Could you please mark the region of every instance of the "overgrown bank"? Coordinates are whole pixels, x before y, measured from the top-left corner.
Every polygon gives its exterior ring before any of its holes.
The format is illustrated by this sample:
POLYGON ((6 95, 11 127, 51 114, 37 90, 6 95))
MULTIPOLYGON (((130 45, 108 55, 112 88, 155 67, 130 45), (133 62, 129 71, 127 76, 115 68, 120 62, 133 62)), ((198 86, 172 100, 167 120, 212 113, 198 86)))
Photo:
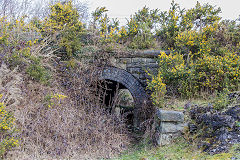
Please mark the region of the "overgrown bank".
MULTIPOLYGON (((87 26, 81 21, 81 17, 72 2, 63 3, 59 2, 50 6, 48 15, 43 19, 35 17, 27 21, 23 17, 19 19, 11 19, 3 16, 0 20, 0 77, 1 108, 0 112, 1 142, 0 156, 4 157, 37 159, 46 158, 90 158, 94 159, 99 157, 110 158, 127 149, 131 141, 131 137, 125 123, 124 117, 120 118, 113 114, 109 114, 104 108, 103 97, 104 86, 99 82, 96 74, 98 70, 107 65, 110 57, 141 49, 161 49, 170 50, 171 54, 159 53, 158 61, 159 67, 157 75, 148 74, 153 77, 149 81, 147 89, 152 90, 152 100, 156 107, 165 108, 167 97, 190 98, 200 98, 204 95, 219 94, 212 108, 211 113, 224 113, 228 108, 227 102, 224 98, 223 92, 239 91, 240 71, 239 42, 240 26, 234 21, 220 20, 220 9, 208 4, 201 5, 198 2, 194 8, 187 10, 181 9, 179 5, 172 1, 170 11, 163 12, 145 7, 134 14, 125 26, 120 27, 117 20, 110 21, 105 7, 99 8, 92 14, 92 22, 87 26), (14 147, 15 151, 10 152, 14 147)), ((202 124, 197 124, 200 128, 202 124)))

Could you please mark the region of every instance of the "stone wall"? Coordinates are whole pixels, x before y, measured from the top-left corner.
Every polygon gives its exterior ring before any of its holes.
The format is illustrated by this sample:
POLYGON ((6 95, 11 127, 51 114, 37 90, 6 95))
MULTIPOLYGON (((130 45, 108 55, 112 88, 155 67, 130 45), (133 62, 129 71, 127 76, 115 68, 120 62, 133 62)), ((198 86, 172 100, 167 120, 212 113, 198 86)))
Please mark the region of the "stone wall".
MULTIPOLYGON (((155 75, 158 73, 158 63, 157 58, 161 51, 145 51, 143 52, 131 54, 123 57, 112 57, 110 60, 110 64, 114 67, 124 70, 131 74, 134 77, 140 81, 141 85, 144 89, 146 89, 147 83, 147 79, 151 79, 147 72, 148 72, 155 75)), ((156 130, 155 139, 158 145, 163 145, 170 144, 173 139, 181 135, 185 125, 184 122, 184 116, 182 112, 173 111, 169 111, 158 109, 157 109, 156 113, 156 117, 154 125, 156 130)), ((169 54, 169 52, 165 50, 166 54, 169 54)), ((121 79, 122 75, 118 78, 121 79)), ((127 82, 125 83, 129 83, 131 82, 127 82)), ((147 90, 147 94, 149 93, 147 90)), ((131 88, 131 86, 128 87, 131 88)), ((123 84, 126 85, 128 84, 123 84)))
POLYGON ((175 138, 182 135, 183 130, 185 126, 184 119, 184 114, 181 112, 176 111, 172 111, 157 109, 156 113, 155 122, 155 127, 156 131, 155 136, 156 143, 161 146, 163 145, 170 144, 174 138, 175 138))
POLYGON ((146 83, 148 78, 150 78, 146 71, 151 72, 149 73, 157 74, 158 63, 155 57, 151 58, 135 57, 130 58, 126 57, 122 57, 124 58, 112 58, 111 61, 113 66, 123 69, 130 73, 135 77, 142 83, 143 87, 146 87, 147 83, 146 83))
POLYGON ((138 51, 126 54, 126 53, 119 57, 112 57, 110 60, 110 64, 115 67, 126 70, 126 71, 130 73, 135 77, 142 83, 143 87, 146 87, 147 85, 147 79, 151 78, 147 73, 146 71, 150 72, 150 73, 155 75, 157 74, 158 66, 157 58, 158 56, 161 52, 166 52, 164 53, 168 54, 171 52, 167 50, 166 51, 160 50, 147 50, 145 51, 138 51))

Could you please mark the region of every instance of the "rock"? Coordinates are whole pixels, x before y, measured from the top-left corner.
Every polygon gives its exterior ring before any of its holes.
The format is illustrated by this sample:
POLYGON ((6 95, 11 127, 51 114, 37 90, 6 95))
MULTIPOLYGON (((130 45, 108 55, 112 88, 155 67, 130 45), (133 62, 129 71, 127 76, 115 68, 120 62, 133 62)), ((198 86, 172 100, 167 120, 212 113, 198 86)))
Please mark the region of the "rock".
POLYGON ((189 123, 188 126, 190 133, 194 133, 193 132, 197 131, 197 125, 193 124, 194 123, 189 123))
POLYGON ((228 109, 225 113, 225 114, 233 117, 234 119, 239 120, 240 120, 240 105, 237 105, 233 107, 228 109))
POLYGON ((184 128, 185 125, 183 123, 179 123, 165 122, 161 122, 160 129, 161 129, 161 133, 173 133, 182 132, 184 128))
POLYGON ((184 116, 182 112, 172 111, 157 109, 156 114, 155 124, 156 134, 155 132, 156 143, 159 145, 164 145, 169 144, 171 143, 173 139, 177 138, 182 132, 185 126, 187 126, 187 124, 184 124, 184 116))
POLYGON ((230 100, 235 99, 238 101, 240 101, 240 91, 236 91, 231 93, 230 94, 229 92, 228 97, 230 100))
POLYGON ((204 120, 203 118, 203 122, 207 125, 209 124, 214 130, 217 129, 218 129, 224 126, 224 127, 228 127, 232 129, 233 128, 235 123, 235 119, 230 116, 226 115, 221 115, 215 114, 207 117, 206 116, 204 120))
POLYGON ((157 118, 161 121, 168 122, 184 122, 184 114, 181 112, 176 111, 172 111, 157 109, 156 114, 157 118))
POLYGON ((204 151, 205 151, 211 154, 215 154, 224 152, 228 151, 229 147, 233 144, 240 143, 240 133, 238 123, 236 123, 240 121, 240 105, 235 105, 234 107, 230 107, 227 111, 223 112, 215 110, 213 110, 211 106, 207 105, 209 106, 204 107, 194 106, 190 108, 190 116, 193 121, 194 121, 195 125, 192 126, 194 127, 189 127, 191 133, 198 133, 199 130, 202 130, 201 139, 200 143, 199 141, 199 146, 202 146, 204 151), (207 141, 208 143, 205 142, 207 141))
POLYGON ((156 135, 156 141, 157 145, 161 146, 166 145, 171 143, 173 139, 180 136, 180 134, 179 133, 175 133, 167 134, 159 133, 157 134, 156 135))

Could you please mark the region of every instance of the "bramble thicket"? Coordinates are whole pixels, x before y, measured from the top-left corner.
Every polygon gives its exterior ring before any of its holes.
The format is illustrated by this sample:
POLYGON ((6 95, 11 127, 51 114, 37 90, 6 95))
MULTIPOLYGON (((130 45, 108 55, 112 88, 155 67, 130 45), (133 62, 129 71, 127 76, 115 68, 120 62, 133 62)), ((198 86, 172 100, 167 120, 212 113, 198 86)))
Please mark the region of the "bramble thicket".
MULTIPOLYGON (((43 119, 45 113, 50 114, 51 109, 58 114, 57 107, 62 108, 60 99, 67 101, 72 98, 69 103, 64 103, 64 105, 70 104, 75 105, 73 96, 69 96, 57 87, 56 83, 64 86, 67 91, 71 91, 70 83, 62 81, 70 78, 63 70, 74 70, 78 64, 83 68, 92 65, 91 60, 100 60, 120 52, 129 52, 137 50, 170 50, 170 55, 163 52, 159 53, 158 60, 159 67, 157 75, 148 74, 153 78, 148 81, 147 88, 151 90, 153 103, 159 107, 163 107, 162 103, 166 95, 184 98, 191 98, 198 97, 203 93, 211 94, 232 91, 239 91, 240 87, 240 26, 238 21, 223 20, 219 15, 221 9, 209 4, 201 4, 197 2, 196 6, 190 9, 183 9, 173 0, 169 11, 152 10, 145 6, 129 18, 126 25, 120 26, 118 19, 110 19, 107 14, 107 7, 98 7, 92 14, 91 20, 85 24, 71 0, 64 3, 58 2, 49 6, 49 13, 46 17, 41 19, 36 16, 28 20, 26 15, 17 19, 5 17, 0 17, 0 64, 6 64, 10 70, 17 69, 25 78, 33 83, 40 85, 47 93, 41 93, 41 100, 26 102, 19 101, 25 104, 36 105, 40 106, 27 116, 32 117, 37 124, 39 122, 38 117, 43 119), (38 114, 38 109, 43 112, 38 114)), ((8 151, 17 146, 24 137, 27 137, 22 146, 28 140, 32 142, 43 146, 44 150, 51 155, 58 156, 70 150, 59 147, 51 153, 47 150, 54 146, 53 138, 60 138, 62 145, 69 145, 71 137, 77 137, 77 134, 64 136, 67 131, 61 131, 57 129, 51 129, 51 134, 44 137, 53 140, 47 144, 43 143, 43 139, 31 138, 32 131, 38 131, 40 135, 45 133, 28 121, 21 120, 21 124, 29 124, 18 131, 23 133, 21 138, 16 138, 17 133, 15 126, 14 110, 6 110, 11 103, 6 104, 2 103, 2 97, 9 96, 13 93, 4 94, 7 86, 0 79, 0 95, 0 157, 4 157, 8 151)), ((112 153, 119 152, 126 148, 125 136, 119 145, 111 145, 117 142, 118 138, 105 140, 110 136, 98 137, 99 132, 91 132, 98 138, 89 140, 89 144, 93 143, 94 148, 89 149, 82 143, 85 153, 98 150, 98 146, 104 145, 109 148, 97 156, 104 154, 111 158, 112 153)), ((115 120, 108 121, 109 117, 105 116, 102 121, 106 121, 113 134, 117 136, 125 135, 125 131, 109 125, 116 124, 115 120)), ((94 104, 96 100, 94 98, 82 105, 94 104)), ((37 93, 38 89, 34 89, 29 92, 24 90, 25 94, 37 93)), ((84 111, 86 115, 91 113, 90 109, 86 107, 84 111)), ((71 109, 77 112, 72 116, 81 117, 77 110, 71 109)), ((91 134, 85 130, 82 135, 91 134)), ((60 121, 64 121, 67 127, 68 123, 60 118, 60 121)), ((44 121, 44 131, 47 123, 44 121)), ((36 149, 41 155, 41 149, 36 149)), ((83 86, 80 91, 86 90, 83 86)), ((81 127, 74 130, 81 130, 81 127)), ((22 84, 19 88, 24 88, 22 84)), ((71 123, 80 123, 75 121, 71 123)))

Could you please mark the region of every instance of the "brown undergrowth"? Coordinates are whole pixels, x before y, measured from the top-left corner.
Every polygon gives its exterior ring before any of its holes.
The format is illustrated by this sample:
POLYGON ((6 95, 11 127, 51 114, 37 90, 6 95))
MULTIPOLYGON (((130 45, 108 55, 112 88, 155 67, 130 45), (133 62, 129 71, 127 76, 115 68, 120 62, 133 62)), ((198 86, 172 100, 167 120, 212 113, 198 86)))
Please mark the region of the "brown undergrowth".
POLYGON ((7 157, 10 159, 41 159, 45 158, 70 159, 95 159, 102 157, 109 158, 119 153, 127 148, 130 142, 130 138, 123 119, 119 119, 114 115, 108 114, 100 102, 99 96, 96 96, 96 91, 100 92, 96 75, 96 67, 86 67, 86 65, 76 64, 78 66, 74 69, 61 62, 56 63, 56 72, 53 73, 52 77, 51 84, 47 86, 35 81, 30 80, 27 75, 24 75, 24 80, 19 88, 21 92, 20 94, 22 98, 20 103, 15 107, 14 111, 17 122, 17 126, 20 130, 19 135, 20 145, 16 150, 9 152, 7 157))

